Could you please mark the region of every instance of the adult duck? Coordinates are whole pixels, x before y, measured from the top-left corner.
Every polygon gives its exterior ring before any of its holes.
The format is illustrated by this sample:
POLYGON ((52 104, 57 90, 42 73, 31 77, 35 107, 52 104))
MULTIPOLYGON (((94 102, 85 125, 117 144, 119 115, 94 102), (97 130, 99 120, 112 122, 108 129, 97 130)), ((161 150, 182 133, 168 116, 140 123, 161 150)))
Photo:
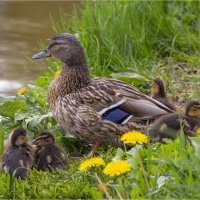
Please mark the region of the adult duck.
POLYGON ((49 86, 47 99, 51 110, 56 119, 61 125, 65 129, 75 136, 87 142, 95 145, 93 151, 101 144, 116 146, 121 146, 120 137, 123 133, 132 130, 145 130, 147 121, 152 120, 167 113, 172 112, 168 107, 150 97, 143 94, 131 86, 121 81, 104 77, 100 78, 91 79, 83 46, 81 44, 73 34, 67 33, 61 33, 52 38, 48 47, 43 51, 33 56, 33 59, 37 59, 51 56, 60 60, 65 64, 60 74, 49 86))

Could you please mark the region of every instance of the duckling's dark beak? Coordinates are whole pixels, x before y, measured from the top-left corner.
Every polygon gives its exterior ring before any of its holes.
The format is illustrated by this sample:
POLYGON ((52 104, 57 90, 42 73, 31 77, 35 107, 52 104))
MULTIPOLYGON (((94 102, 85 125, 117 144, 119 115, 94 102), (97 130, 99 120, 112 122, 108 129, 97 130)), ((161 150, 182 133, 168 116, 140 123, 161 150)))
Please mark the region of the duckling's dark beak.
POLYGON ((32 145, 36 145, 36 140, 32 140, 31 143, 32 145))
POLYGON ((45 49, 45 50, 37 54, 33 55, 32 59, 33 58, 34 59, 38 59, 47 57, 51 56, 51 55, 48 50, 45 49))

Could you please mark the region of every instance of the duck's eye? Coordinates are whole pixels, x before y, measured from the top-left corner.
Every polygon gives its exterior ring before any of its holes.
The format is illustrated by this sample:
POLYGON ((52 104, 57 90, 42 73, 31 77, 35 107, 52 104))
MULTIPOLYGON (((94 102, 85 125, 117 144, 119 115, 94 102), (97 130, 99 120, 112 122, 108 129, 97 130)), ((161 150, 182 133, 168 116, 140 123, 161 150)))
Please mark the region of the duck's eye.
POLYGON ((51 142, 51 138, 45 138, 44 141, 48 143, 51 142))
POLYGON ((62 44, 58 42, 54 42, 52 43, 48 46, 48 49, 52 48, 54 46, 62 44))

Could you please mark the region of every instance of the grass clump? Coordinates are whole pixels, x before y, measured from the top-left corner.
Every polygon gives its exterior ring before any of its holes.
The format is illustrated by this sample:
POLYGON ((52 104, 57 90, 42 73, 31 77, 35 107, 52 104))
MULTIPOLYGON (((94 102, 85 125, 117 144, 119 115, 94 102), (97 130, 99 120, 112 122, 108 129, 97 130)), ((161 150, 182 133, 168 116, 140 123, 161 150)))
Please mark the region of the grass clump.
MULTIPOLYGON (((70 32, 75 33, 84 46, 91 72, 93 76, 108 76, 121 79, 138 87, 144 92, 148 93, 151 80, 160 75, 169 85, 169 96, 181 103, 192 99, 199 100, 199 95, 200 49, 199 43, 200 31, 200 3, 196 1, 112 1, 86 2, 80 16, 79 12, 75 10, 74 15, 68 24, 64 13, 61 13, 61 23, 53 22, 53 27, 56 33, 63 32, 70 32)), ((129 151, 107 147, 109 149, 97 152, 107 164, 115 160, 124 160, 130 163, 132 170, 117 177, 110 177, 103 173, 103 168, 94 169, 82 173, 78 170, 80 162, 73 160, 69 157, 70 162, 68 170, 55 172, 52 173, 32 170, 29 180, 22 181, 11 178, 0 171, 0 198, 34 199, 82 198, 86 199, 93 198, 112 198, 123 199, 148 198, 152 199, 169 198, 199 198, 200 165, 199 148, 200 143, 199 138, 194 138, 189 142, 185 140, 183 133, 177 141, 164 144, 156 144, 136 145, 129 151)), ((1 138, 0 147, 1 154, 4 141, 13 128, 21 126, 29 130, 30 138, 39 131, 49 129, 55 132, 57 141, 63 144, 70 151, 85 150, 85 144, 70 137, 55 121, 46 103, 46 95, 48 86, 62 67, 61 63, 48 59, 49 70, 41 75, 34 84, 27 84, 24 92, 12 97, 0 98, 0 113, 1 121, 0 134, 1 138)))
POLYGON ((142 145, 135 145, 131 150, 127 151, 110 147, 108 151, 99 151, 99 153, 102 158, 107 164, 113 161, 124 161, 128 162, 132 169, 125 167, 113 169, 109 169, 113 172, 118 173, 118 175, 112 176, 104 174, 103 168, 107 166, 97 166, 90 168, 83 172, 78 171, 81 161, 70 159, 69 168, 65 171, 46 172, 34 170, 31 171, 29 180, 17 180, 6 175, 1 172, 0 173, 1 180, 0 185, 2 189, 0 192, 0 198, 5 199, 15 198, 18 199, 61 199, 65 198, 80 199, 100 199, 104 198, 123 199, 148 198, 152 199, 169 198, 199 198, 199 189, 200 158, 198 152, 198 147, 200 144, 199 138, 192 138, 192 146, 189 142, 183 143, 179 137, 175 142, 169 142, 166 144, 152 144, 145 147, 142 145), (102 183, 105 188, 102 191, 102 183), (145 182, 144 173, 146 177, 146 181, 145 182))
MULTIPOLYGON (((73 17, 72 26, 72 31, 77 33, 86 50, 92 72, 96 75, 109 75, 114 72, 121 72, 129 70, 145 76, 146 77, 152 78, 151 74, 145 72, 153 66, 148 64, 158 59, 159 58, 174 57, 181 52, 184 55, 189 55, 198 53, 199 49, 199 10, 200 6, 199 2, 192 1, 188 2, 172 1, 162 1, 156 2, 142 1, 112 1, 110 2, 104 2, 88 3, 82 11, 82 16, 80 21, 77 17, 73 17)), ((55 27, 55 32, 62 32, 69 31, 68 25, 64 24, 60 26, 55 27)))

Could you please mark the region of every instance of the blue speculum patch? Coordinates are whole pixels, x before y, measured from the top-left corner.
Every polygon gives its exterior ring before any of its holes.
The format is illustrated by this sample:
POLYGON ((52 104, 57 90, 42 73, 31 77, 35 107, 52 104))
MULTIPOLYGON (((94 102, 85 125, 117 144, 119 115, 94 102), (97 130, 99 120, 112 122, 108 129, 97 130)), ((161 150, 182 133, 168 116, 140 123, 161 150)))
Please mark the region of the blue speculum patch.
POLYGON ((115 123, 121 124, 124 121, 130 116, 130 114, 123 110, 119 107, 115 107, 115 108, 110 109, 105 112, 102 116, 103 119, 111 121, 115 123))

